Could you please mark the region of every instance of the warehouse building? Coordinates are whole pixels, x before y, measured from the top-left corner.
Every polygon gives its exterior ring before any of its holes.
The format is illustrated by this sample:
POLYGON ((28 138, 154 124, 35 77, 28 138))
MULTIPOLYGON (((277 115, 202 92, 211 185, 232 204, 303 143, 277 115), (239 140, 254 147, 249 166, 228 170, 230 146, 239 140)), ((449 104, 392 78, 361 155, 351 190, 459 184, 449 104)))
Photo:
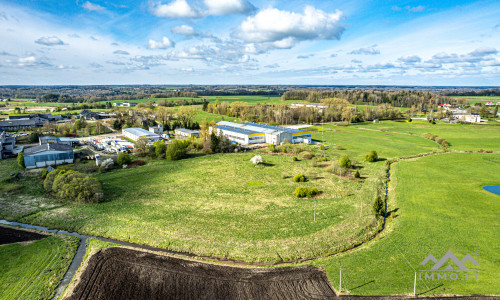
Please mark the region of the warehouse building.
POLYGON ((74 163, 74 155, 72 147, 68 145, 53 143, 49 143, 28 148, 24 150, 24 160, 26 168, 29 169, 45 167, 69 163, 74 163))
POLYGON ((199 132, 197 131, 192 130, 184 128, 177 128, 174 130, 174 134, 177 136, 187 138, 191 137, 195 137, 198 138, 199 136, 199 132))
POLYGON ((156 141, 161 139, 159 134, 154 133, 141 128, 125 128, 127 129, 122 129, 122 135, 126 137, 135 141, 142 137, 146 137, 150 142, 156 141))
POLYGON ((292 143, 311 143, 311 133, 307 131, 276 126, 250 122, 242 123, 242 124, 224 121, 222 121, 217 123, 217 133, 226 137, 232 141, 242 145, 261 143, 267 143, 277 145, 282 143, 285 139, 292 143))
POLYGON ((49 135, 45 136, 40 136, 39 139, 39 145, 53 143, 61 144, 65 144, 70 146, 75 147, 79 145, 79 140, 74 138, 64 137, 56 137, 52 135, 49 135))

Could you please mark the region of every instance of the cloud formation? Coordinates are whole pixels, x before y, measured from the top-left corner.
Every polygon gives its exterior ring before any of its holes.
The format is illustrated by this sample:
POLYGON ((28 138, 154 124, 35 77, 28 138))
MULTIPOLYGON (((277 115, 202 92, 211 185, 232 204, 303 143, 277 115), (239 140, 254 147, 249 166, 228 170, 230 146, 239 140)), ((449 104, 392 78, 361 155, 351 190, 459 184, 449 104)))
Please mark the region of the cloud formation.
POLYGON ((251 3, 245 0, 205 0, 203 1, 207 9, 206 15, 223 15, 240 14, 244 14, 252 12, 256 9, 251 3))
POLYGON ((52 37, 41 37, 35 41, 35 43, 47 46, 54 46, 61 45, 65 45, 65 44, 62 40, 55 36, 50 36, 52 37))
POLYGON ((113 52, 113 54, 122 55, 129 55, 130 53, 126 51, 122 50, 117 50, 113 52))
POLYGON ((377 45, 375 45, 371 47, 366 47, 360 48, 356 50, 349 52, 349 54, 356 55, 376 55, 380 54, 380 50, 373 48, 377 45))
POLYGON ((241 24, 233 34, 233 36, 247 42, 254 43, 265 43, 270 47, 285 49, 293 47, 297 42, 305 40, 339 40, 345 28, 341 22, 343 16, 342 12, 337 10, 335 13, 328 13, 308 5, 304 9, 303 13, 298 13, 280 10, 275 8, 270 8, 259 11, 255 16, 250 16, 244 21, 241 24))
POLYGON ((186 25, 180 25, 182 26, 178 26, 171 29, 172 33, 184 35, 197 35, 197 33, 193 28, 193 27, 186 25))
POLYGON ((82 4, 82 7, 88 11, 102 11, 106 9, 104 7, 97 4, 92 3, 88 1, 86 1, 86 2, 82 4))
POLYGON ((172 47, 174 47, 175 43, 166 37, 163 37, 161 41, 158 41, 158 42, 151 39, 149 40, 148 44, 148 48, 153 49, 166 49, 172 47))
POLYGON ((200 16, 199 12, 195 11, 187 2, 186 0, 175 0, 167 4, 163 4, 160 2, 154 3, 150 8, 150 12, 154 15, 158 17, 169 18, 195 18, 200 16))

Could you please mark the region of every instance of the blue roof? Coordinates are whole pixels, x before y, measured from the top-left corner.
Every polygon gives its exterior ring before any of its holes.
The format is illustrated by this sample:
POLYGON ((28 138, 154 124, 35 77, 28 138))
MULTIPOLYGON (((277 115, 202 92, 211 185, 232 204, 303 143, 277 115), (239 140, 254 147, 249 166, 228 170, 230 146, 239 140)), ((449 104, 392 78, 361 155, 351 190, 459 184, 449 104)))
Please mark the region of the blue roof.
POLYGON ((232 131, 234 132, 243 134, 248 135, 254 134, 260 132, 253 131, 251 130, 234 127, 223 125, 217 125, 217 129, 218 128, 225 130, 232 131))
POLYGON ((293 133, 305 132, 302 130, 294 129, 278 126, 264 124, 251 122, 247 122, 242 124, 269 129, 270 129, 287 132, 294 134, 293 133))

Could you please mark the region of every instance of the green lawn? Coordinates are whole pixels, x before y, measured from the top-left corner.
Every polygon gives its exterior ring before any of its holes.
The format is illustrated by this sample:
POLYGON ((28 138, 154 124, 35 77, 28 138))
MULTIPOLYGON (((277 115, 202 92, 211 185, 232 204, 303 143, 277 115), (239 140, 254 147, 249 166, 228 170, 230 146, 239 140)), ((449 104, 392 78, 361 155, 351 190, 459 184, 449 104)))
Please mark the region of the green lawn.
MULTIPOLYGON (((325 267, 334 287, 339 288, 339 265, 343 270, 342 284, 347 293, 367 295, 384 294, 413 294, 414 271, 429 270, 432 265, 420 266, 420 262, 431 253, 439 260, 450 249, 460 260, 467 254, 471 254, 478 262, 478 267, 466 262, 469 269, 479 270, 478 280, 466 281, 463 272, 458 272, 460 276, 458 280, 417 280, 417 294, 500 294, 499 269, 500 257, 499 245, 500 237, 498 211, 500 211, 500 196, 484 191, 481 187, 485 185, 500 185, 500 154, 489 154, 449 153, 426 157, 411 161, 403 161, 393 164, 390 188, 389 210, 396 210, 388 221, 388 228, 380 238, 354 251, 328 258, 316 260, 313 264, 325 267)), ((475 277, 469 273, 469 278, 475 277)))
POLYGON ((292 161, 290 156, 262 154, 268 166, 256 167, 250 163, 249 153, 202 156, 174 162, 154 161, 145 166, 134 169, 123 169, 96 175, 104 187, 106 202, 96 205, 67 206, 43 211, 21 218, 24 222, 41 224, 96 235, 203 255, 212 255, 254 261, 277 261, 311 257, 336 252, 363 241, 377 230, 378 225, 372 214, 368 213, 359 216, 361 200, 365 206, 370 205, 376 190, 380 187, 384 173, 383 162, 367 165, 361 171, 367 179, 359 182, 344 180, 339 182, 338 177, 326 172, 325 168, 313 167, 310 160, 292 161), (297 186, 318 187, 323 194, 313 200, 299 199, 292 194, 297 186), (294 183, 291 177, 299 173, 307 174, 312 180, 305 183, 294 183), (316 202, 316 222, 312 221, 316 202))
POLYGON ((78 238, 67 236, 52 236, 36 241, 28 245, 12 244, 0 246, 0 299, 51 299, 54 295, 56 289, 70 264, 78 246, 78 238))
POLYGON ((368 132, 377 132, 389 135, 411 136, 420 137, 426 133, 430 133, 435 134, 447 140, 451 145, 449 150, 478 150, 482 149, 500 151, 500 124, 491 122, 493 124, 468 124, 464 125, 458 124, 452 124, 445 122, 437 122, 437 124, 431 124, 425 121, 419 120, 415 120, 410 123, 406 122, 384 121, 377 123, 360 123, 350 125, 348 130, 359 129, 368 132))

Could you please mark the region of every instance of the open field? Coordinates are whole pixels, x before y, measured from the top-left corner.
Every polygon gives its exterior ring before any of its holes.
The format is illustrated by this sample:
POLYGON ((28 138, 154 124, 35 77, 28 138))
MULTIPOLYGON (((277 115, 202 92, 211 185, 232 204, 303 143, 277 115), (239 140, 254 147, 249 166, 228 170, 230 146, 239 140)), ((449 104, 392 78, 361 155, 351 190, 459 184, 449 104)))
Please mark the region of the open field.
POLYGON ((41 212, 22 218, 22 222, 42 224, 86 233, 207 256, 227 257, 249 261, 278 261, 304 258, 336 252, 363 241, 373 234, 379 227, 371 212, 359 217, 360 201, 364 200, 366 206, 371 204, 375 191, 380 187, 383 174, 383 162, 366 166, 362 171, 369 179, 360 182, 345 180, 339 183, 338 177, 326 172, 325 168, 313 167, 308 159, 292 163, 291 156, 263 155, 267 166, 255 167, 249 160, 249 153, 203 156, 174 162, 154 161, 143 167, 100 174, 96 176, 102 183, 107 198, 106 202, 96 205, 68 206, 41 212), (297 186, 318 187, 323 193, 313 200, 299 199, 292 195, 297 186), (291 177, 299 173, 310 175, 311 181, 304 183, 294 183, 291 177), (316 223, 312 220, 316 202, 316 223))
MULTIPOLYGON (((389 211, 392 211, 387 228, 378 240, 372 241, 360 248, 341 255, 315 260, 314 265, 324 266, 333 285, 338 288, 339 284, 339 268, 342 264, 342 280, 343 292, 366 295, 383 294, 413 294, 414 271, 429 270, 433 263, 422 266, 418 265, 431 253, 439 260, 450 249, 460 260, 467 254, 471 254, 480 265, 475 266, 467 261, 466 266, 472 270, 478 270, 478 280, 466 280, 464 272, 457 271, 459 280, 417 280, 417 294, 500 294, 499 269, 500 254, 498 242, 500 238, 498 211, 500 210, 500 197, 484 190, 480 187, 500 183, 499 165, 500 154, 447 153, 431 156, 409 161, 403 161, 393 164, 390 188, 389 211)), ((469 272, 468 278, 474 278, 473 272, 469 272)))
POLYGON ((368 132, 377 131, 382 134, 389 135, 411 136, 421 138, 424 133, 432 133, 447 140, 450 144, 450 150, 478 150, 482 149, 487 150, 500 150, 500 124, 491 122, 493 124, 482 124, 478 125, 472 124, 463 125, 457 124, 451 124, 443 122, 437 122, 437 124, 431 124, 422 120, 415 120, 412 122, 381 121, 380 123, 357 123, 347 127, 347 130, 352 130, 359 129, 368 132))
POLYGON ((470 105, 474 105, 476 103, 481 103, 483 104, 489 101, 494 102, 496 102, 495 103, 500 101, 500 96, 453 96, 450 98, 462 99, 466 99, 470 105))
POLYGON ((335 297, 335 293, 329 285, 326 275, 319 269, 309 266, 290 268, 252 269, 223 266, 182 259, 123 248, 114 248, 103 249, 90 257, 88 264, 72 294, 65 296, 69 299, 220 299, 330 299, 335 297))
POLYGON ((49 299, 53 297, 55 288, 58 286, 72 259, 78 244, 78 239, 73 237, 65 236, 50 236, 26 245, 16 244, 4 245, 0 246, 0 299, 49 299))

